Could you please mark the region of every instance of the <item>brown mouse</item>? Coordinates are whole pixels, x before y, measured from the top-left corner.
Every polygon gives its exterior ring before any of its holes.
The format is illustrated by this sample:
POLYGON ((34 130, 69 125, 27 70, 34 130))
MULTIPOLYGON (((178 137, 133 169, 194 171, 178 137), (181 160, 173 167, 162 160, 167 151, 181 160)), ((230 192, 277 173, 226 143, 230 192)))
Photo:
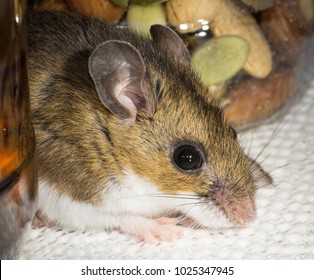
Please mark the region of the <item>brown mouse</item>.
POLYGON ((212 98, 211 93, 192 68, 186 48, 176 33, 167 27, 156 25, 151 28, 151 40, 136 35, 124 27, 118 27, 90 18, 64 13, 47 12, 41 13, 30 12, 28 18, 29 49, 28 56, 32 115, 36 134, 40 181, 38 209, 41 217, 64 228, 85 230, 94 229, 118 229, 146 240, 170 240, 181 233, 181 229, 176 223, 181 220, 171 216, 187 217, 200 227, 215 228, 243 226, 255 218, 255 196, 258 181, 271 179, 254 161, 247 157, 237 139, 237 132, 227 124, 219 105, 212 98))

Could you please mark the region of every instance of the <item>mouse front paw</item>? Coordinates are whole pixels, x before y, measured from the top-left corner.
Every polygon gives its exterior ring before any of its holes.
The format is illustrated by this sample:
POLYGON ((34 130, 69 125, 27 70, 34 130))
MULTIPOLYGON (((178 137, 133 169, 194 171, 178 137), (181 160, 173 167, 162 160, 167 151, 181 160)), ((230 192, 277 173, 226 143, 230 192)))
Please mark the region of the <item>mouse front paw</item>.
POLYGON ((177 226, 178 220, 174 218, 163 217, 155 219, 153 219, 137 216, 131 216, 123 218, 123 225, 121 226, 121 230, 126 233, 132 234, 140 240, 146 243, 157 243, 163 241, 170 242, 178 238, 182 237, 184 228, 178 225, 177 226))
POLYGON ((57 225, 57 223, 51 220, 39 210, 37 210, 35 215, 32 221, 32 227, 33 229, 38 228, 45 226, 50 228, 58 226, 57 225))

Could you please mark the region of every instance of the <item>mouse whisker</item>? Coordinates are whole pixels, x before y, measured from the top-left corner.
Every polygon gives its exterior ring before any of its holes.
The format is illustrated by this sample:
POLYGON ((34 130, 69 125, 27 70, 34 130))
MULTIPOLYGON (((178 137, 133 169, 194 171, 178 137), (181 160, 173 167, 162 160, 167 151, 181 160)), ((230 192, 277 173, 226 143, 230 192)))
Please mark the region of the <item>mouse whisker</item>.
POLYGON ((195 206, 195 203, 191 203, 189 204, 181 204, 176 206, 176 208, 177 208, 188 205, 189 206, 191 206, 189 209, 184 212, 183 213, 181 208, 180 210, 184 216, 188 216, 188 214, 191 209, 194 204, 195 206))
POLYGON ((314 163, 314 160, 313 159, 305 158, 303 159, 297 160, 292 162, 288 162, 284 164, 278 166, 272 169, 267 170, 268 173, 274 173, 274 172, 279 170, 283 168, 289 167, 294 165, 302 163, 309 164, 314 163))
POLYGON ((152 194, 154 195, 148 195, 146 196, 153 197, 163 198, 180 199, 190 199, 190 200, 194 199, 198 200, 199 198, 199 196, 198 195, 194 195, 190 194, 192 195, 185 194, 181 195, 182 194, 178 195, 161 195, 163 194, 158 195, 152 194))
POLYGON ((240 186, 240 183, 244 184, 242 183, 245 179, 245 178, 244 176, 240 176, 240 178, 233 184, 232 185, 229 189, 230 189, 231 193, 234 192, 236 192, 240 186))
POLYGON ((278 124, 277 128, 276 128, 267 141, 264 145, 260 152, 255 156, 254 161, 256 161, 257 162, 266 149, 282 130, 290 121, 294 119, 296 115, 297 115, 305 108, 307 103, 310 101, 312 101, 314 98, 308 98, 311 100, 307 100, 307 102, 304 102, 301 107, 292 114, 290 115, 288 119, 278 124))
POLYGON ((206 204, 206 202, 196 201, 198 202, 183 203, 177 205, 177 207, 187 206, 192 205, 190 206, 195 206, 199 204, 206 204))

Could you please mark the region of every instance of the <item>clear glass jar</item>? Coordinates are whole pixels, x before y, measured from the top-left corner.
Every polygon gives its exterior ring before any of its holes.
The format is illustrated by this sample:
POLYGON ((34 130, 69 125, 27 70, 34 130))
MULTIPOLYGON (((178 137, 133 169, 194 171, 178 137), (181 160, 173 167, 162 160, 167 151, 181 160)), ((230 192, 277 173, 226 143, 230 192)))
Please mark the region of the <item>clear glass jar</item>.
POLYGON ((288 108, 294 99, 306 90, 306 81, 300 79, 302 72, 311 62, 305 59, 308 51, 309 39, 313 33, 314 9, 314 0, 159 0, 96 0, 92 1, 78 0, 32 0, 38 10, 59 10, 75 12, 105 20, 114 22, 118 25, 128 26, 147 36, 150 25, 155 24, 167 25, 176 31, 186 44, 190 52, 192 63, 200 74, 205 83, 209 86, 214 96, 221 101, 228 121, 238 128, 247 128, 270 119, 274 119, 288 108))
POLYGON ((17 258, 20 250, 24 234, 30 226, 35 210, 37 195, 37 170, 35 152, 35 139, 30 117, 30 105, 27 76, 26 45, 26 29, 25 22, 26 0, 2 0, 0 3, 0 230, 0 259, 10 259, 17 258))

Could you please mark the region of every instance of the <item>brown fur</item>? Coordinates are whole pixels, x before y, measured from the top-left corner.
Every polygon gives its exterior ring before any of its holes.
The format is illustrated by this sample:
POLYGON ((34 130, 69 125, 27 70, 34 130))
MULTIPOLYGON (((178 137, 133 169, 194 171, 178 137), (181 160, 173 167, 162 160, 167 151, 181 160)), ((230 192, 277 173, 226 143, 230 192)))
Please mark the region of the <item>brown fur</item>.
POLYGON ((225 122, 221 111, 215 103, 210 101, 208 90, 201 82, 188 63, 178 61, 162 50, 155 48, 152 42, 98 21, 64 14, 47 13, 43 16, 33 13, 29 20, 29 70, 31 99, 33 118, 37 139, 40 177, 52 183, 61 193, 65 193, 77 201, 88 201, 98 204, 104 182, 117 181, 122 180, 124 168, 130 170, 139 176, 151 180, 165 193, 193 192, 213 200, 211 189, 214 184, 229 188, 230 204, 241 201, 243 197, 250 196, 253 201, 256 188, 249 164, 232 130, 225 122), (139 114, 134 126, 127 125, 124 120, 115 116, 106 109, 99 100, 94 84, 88 73, 88 57, 97 45, 109 39, 116 39, 130 42, 141 54, 148 70, 149 78, 153 92, 158 91, 155 81, 160 80, 160 92, 156 92, 157 106, 154 114, 144 111, 139 114), (200 172, 190 173, 178 171, 171 162, 171 151, 178 142, 190 142, 200 146, 205 152, 205 164, 200 172))

